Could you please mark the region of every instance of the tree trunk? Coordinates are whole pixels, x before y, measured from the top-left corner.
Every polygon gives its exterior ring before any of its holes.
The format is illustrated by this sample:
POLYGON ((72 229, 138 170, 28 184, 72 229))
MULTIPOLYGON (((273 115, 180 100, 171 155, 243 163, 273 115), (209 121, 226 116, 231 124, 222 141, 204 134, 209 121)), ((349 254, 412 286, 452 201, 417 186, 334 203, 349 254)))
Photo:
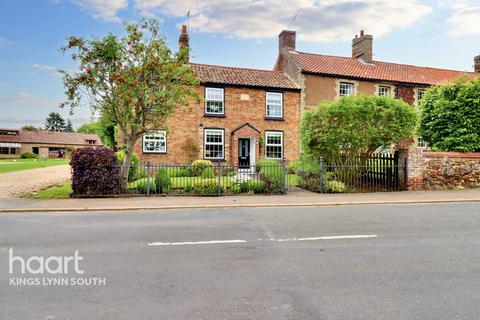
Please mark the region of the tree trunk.
POLYGON ((134 147, 137 139, 133 138, 129 139, 125 139, 127 140, 124 160, 121 169, 121 175, 122 191, 126 192, 128 187, 128 178, 130 170, 130 165, 132 157, 134 151, 134 147))

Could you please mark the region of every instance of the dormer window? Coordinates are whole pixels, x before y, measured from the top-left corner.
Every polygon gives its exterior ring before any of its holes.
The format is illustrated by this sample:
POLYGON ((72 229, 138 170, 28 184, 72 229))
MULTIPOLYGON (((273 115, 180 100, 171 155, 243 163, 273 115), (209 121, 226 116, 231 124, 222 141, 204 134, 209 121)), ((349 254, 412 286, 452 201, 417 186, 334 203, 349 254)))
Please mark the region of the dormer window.
POLYGON ((222 116, 224 115, 224 89, 220 88, 206 87, 205 90, 205 115, 209 115, 222 116))

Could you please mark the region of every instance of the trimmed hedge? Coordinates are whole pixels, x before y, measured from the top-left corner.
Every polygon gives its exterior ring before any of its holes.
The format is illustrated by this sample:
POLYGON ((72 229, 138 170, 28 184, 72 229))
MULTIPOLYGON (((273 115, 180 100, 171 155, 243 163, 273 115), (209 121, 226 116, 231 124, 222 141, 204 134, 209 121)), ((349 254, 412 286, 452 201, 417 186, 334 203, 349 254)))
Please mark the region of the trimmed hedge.
POLYGON ((72 184, 73 196, 97 196, 117 194, 121 192, 121 184, 120 171, 117 165, 117 159, 115 153, 109 149, 103 147, 97 148, 85 147, 87 148, 77 149, 73 152, 70 164, 72 171, 72 184))

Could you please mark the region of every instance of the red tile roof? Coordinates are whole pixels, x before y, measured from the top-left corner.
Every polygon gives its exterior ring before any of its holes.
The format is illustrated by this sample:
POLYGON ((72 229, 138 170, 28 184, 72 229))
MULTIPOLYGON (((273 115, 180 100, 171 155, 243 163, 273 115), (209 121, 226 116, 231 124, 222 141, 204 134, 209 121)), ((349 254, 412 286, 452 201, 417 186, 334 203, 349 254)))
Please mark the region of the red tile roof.
POLYGON ((220 66, 191 63, 190 65, 196 73, 201 82, 206 83, 247 86, 268 88, 291 89, 300 89, 297 85, 286 76, 283 72, 277 71, 231 67, 220 66))
POLYGON ((88 134, 65 132, 36 131, 13 130, 4 129, 0 129, 0 131, 18 131, 18 135, 0 135, 0 142, 24 143, 45 144, 73 145, 94 146, 98 146, 102 145, 100 138, 95 134, 88 134), (88 140, 95 140, 95 144, 89 144, 88 140))
POLYGON ((319 74, 371 80, 376 80, 416 84, 431 85, 451 81, 456 78, 465 74, 469 77, 478 77, 480 74, 472 72, 466 72, 434 68, 375 61, 371 64, 367 64, 355 58, 315 54, 296 51, 290 51, 287 56, 305 72, 319 74))

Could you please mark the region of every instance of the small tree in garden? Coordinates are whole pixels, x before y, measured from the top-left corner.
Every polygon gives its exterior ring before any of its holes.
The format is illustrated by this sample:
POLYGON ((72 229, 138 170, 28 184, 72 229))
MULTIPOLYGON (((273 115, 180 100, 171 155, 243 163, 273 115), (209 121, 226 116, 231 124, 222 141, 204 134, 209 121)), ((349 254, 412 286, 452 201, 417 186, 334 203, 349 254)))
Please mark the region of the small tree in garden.
POLYGON ((305 113, 301 125, 301 141, 303 149, 307 156, 318 158, 322 155, 328 164, 341 165, 359 163, 363 164, 378 147, 389 146, 413 135, 417 119, 416 113, 412 107, 403 101, 388 97, 368 96, 357 96, 355 97, 344 97, 337 101, 323 103, 318 107, 305 113))
POLYGON ((60 106, 69 106, 72 110, 80 104, 81 98, 88 97, 92 108, 99 113, 112 119, 118 125, 120 138, 125 148, 125 156, 121 174, 123 188, 127 186, 129 166, 135 143, 144 133, 165 128, 167 119, 179 108, 187 105, 193 99, 200 100, 195 90, 198 83, 193 71, 187 63, 188 48, 182 47, 176 54, 167 48, 165 40, 158 30, 157 23, 152 20, 146 20, 140 24, 127 24, 126 29, 126 36, 122 38, 110 34, 100 39, 86 39, 70 36, 68 43, 62 50, 66 51, 73 50, 72 59, 77 62, 78 70, 73 72, 63 71, 67 100, 60 106))
POLYGON ((469 82, 465 79, 459 79, 452 84, 434 86, 425 94, 420 106, 421 116, 419 133, 433 150, 444 151, 480 152, 480 78, 477 79, 469 82))

